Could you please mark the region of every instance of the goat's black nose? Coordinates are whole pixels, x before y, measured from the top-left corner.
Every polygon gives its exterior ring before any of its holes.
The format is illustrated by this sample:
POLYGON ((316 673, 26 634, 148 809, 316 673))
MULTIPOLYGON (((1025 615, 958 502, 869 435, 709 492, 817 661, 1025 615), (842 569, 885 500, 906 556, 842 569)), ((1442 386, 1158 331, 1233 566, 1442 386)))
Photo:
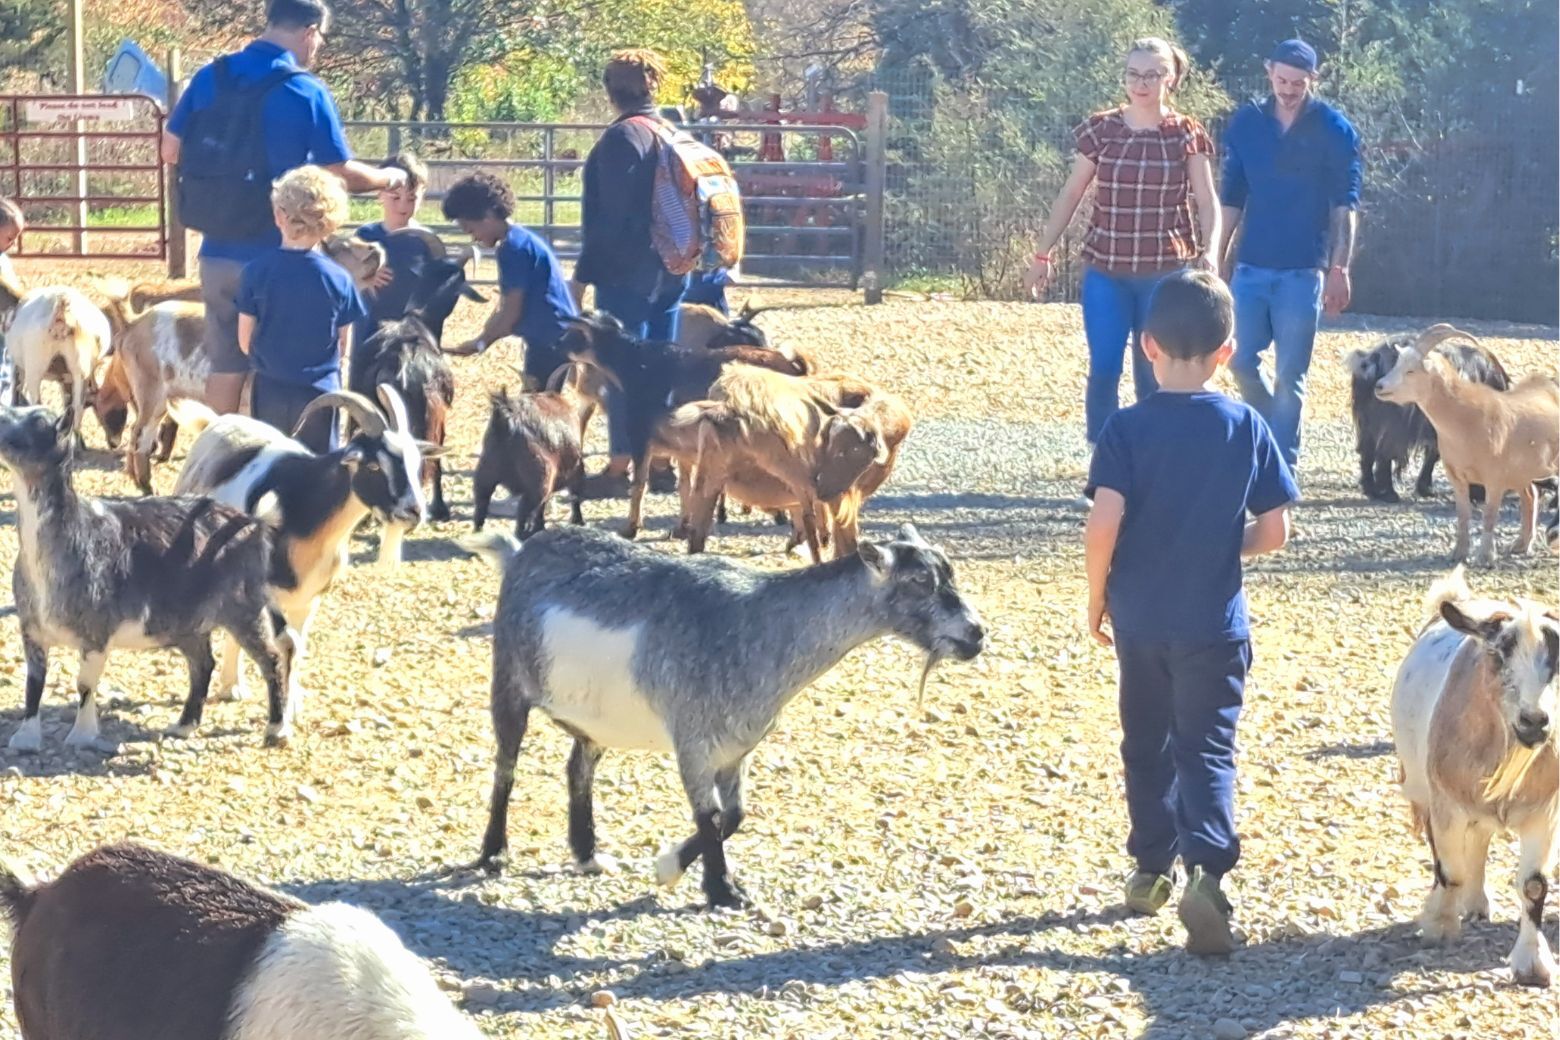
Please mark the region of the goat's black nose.
POLYGON ((1550 717, 1547 712, 1540 710, 1524 710, 1519 713, 1519 720, 1523 726, 1538 731, 1543 731, 1547 729, 1550 723, 1550 717))

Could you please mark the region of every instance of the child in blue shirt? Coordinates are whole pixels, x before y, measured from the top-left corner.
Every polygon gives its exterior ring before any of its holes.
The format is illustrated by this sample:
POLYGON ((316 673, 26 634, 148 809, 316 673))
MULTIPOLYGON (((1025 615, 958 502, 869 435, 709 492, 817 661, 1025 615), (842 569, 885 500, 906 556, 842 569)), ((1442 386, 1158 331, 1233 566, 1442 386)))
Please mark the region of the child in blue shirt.
POLYGON ((384 168, 401 170, 406 176, 406 184, 379 192, 382 220, 360 226, 355 235, 365 241, 381 244, 385 251, 385 261, 364 297, 370 313, 354 327, 354 343, 361 344, 374 334, 381 322, 399 320, 404 314, 431 255, 426 243, 415 237, 391 236, 392 231, 421 227, 415 218, 425 199, 429 169, 415 155, 405 153, 386 160, 384 168))
MULTIPOLYGON (((290 171, 276 182, 272 195, 275 220, 282 235, 282 246, 248 263, 242 272, 238 297, 240 347, 249 357, 254 376, 251 392, 251 415, 291 436, 295 423, 311 400, 341 388, 341 363, 350 349, 352 326, 368 311, 350 275, 317 247, 346 219, 349 204, 341 180, 317 166, 306 166, 290 171)), ((336 416, 329 411, 316 413, 296 438, 317 453, 333 451, 338 445, 336 416)))
POLYGON ((516 202, 507 184, 492 175, 480 173, 463 178, 450 187, 442 206, 445 217, 454 221, 480 245, 496 250, 501 298, 478 337, 449 351, 455 354, 477 354, 499 339, 514 334, 525 343, 524 378, 528 388, 538 389, 556 369, 569 360, 556 346, 570 320, 579 313, 556 255, 539 237, 512 221, 516 202))
POLYGON ((1120 669, 1119 698, 1130 831, 1126 847, 1138 866, 1127 885, 1126 905, 1136 912, 1154 914, 1169 900, 1178 856, 1190 876, 1178 907, 1193 954, 1228 953, 1233 947, 1229 907, 1219 881, 1238 861, 1239 843, 1234 824, 1235 730, 1252 655, 1241 557, 1277 550, 1288 540, 1288 508, 1298 497, 1298 487, 1268 426, 1253 409, 1209 388, 1207 383, 1232 354, 1233 304, 1228 290, 1210 273, 1188 271, 1166 277, 1153 293, 1143 332, 1143 347, 1159 382, 1159 391, 1111 417, 1101 430, 1085 491, 1094 501, 1085 532, 1090 634, 1104 646, 1115 645, 1120 669))

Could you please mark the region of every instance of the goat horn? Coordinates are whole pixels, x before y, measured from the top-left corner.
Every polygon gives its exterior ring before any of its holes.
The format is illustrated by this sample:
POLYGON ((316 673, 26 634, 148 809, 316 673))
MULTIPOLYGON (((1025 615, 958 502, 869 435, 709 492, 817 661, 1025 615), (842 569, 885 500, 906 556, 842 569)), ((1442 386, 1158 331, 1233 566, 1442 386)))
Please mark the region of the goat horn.
POLYGON ((1432 326, 1420 334, 1415 342, 1415 347, 1423 354, 1442 343, 1450 340, 1465 339, 1476 345, 1480 342, 1474 335, 1449 324, 1441 323, 1432 326))
POLYGON ((408 414, 402 397, 392 384, 382 382, 377 385, 376 393, 383 406, 384 415, 388 417, 389 429, 399 432, 410 432, 408 414))
POLYGON ((573 372, 578 363, 571 361, 557 367, 549 376, 544 386, 545 390, 552 392, 559 391, 567 379, 573 372))
POLYGON ((426 228, 409 226, 388 232, 386 238, 406 237, 415 238, 424 243, 433 259, 445 259, 448 255, 448 250, 442 239, 436 233, 426 228))
POLYGON ((293 431, 295 436, 309 417, 319 411, 338 408, 345 410, 364 432, 372 436, 381 436, 386 428, 385 418, 369 399, 354 391, 345 390, 326 393, 310 401, 301 413, 293 431))
POLYGON ((468 244, 455 254, 455 262, 463 269, 474 264, 478 257, 478 250, 474 244, 468 244))

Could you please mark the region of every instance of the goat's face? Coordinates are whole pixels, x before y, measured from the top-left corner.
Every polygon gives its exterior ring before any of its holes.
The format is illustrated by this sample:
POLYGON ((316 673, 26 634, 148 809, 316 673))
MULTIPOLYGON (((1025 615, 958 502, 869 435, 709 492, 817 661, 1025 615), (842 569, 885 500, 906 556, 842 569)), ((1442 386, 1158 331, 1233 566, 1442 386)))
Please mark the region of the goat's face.
POLYGON ((0 462, 15 473, 30 474, 61 466, 68 462, 74 439, 69 415, 57 415, 41 405, 21 408, 0 408, 0 462))
POLYGON ((620 322, 610 314, 596 312, 571 320, 558 341, 557 348, 565 353, 571 360, 601 372, 606 381, 621 388, 621 380, 616 369, 625 349, 631 347, 634 342, 620 322))
POLYGON ((1423 354, 1416 348, 1406 348, 1399 355, 1396 363, 1391 370, 1376 383, 1375 393, 1378 399, 1394 403, 1409 404, 1421 399, 1432 371, 1438 365, 1445 365, 1444 359, 1434 355, 1423 354))
POLYGON ((709 350, 737 346, 769 347, 767 336, 763 330, 744 317, 740 317, 716 328, 706 346, 709 350))
POLYGON ((845 493, 871 465, 887 463, 888 449, 875 423, 858 415, 845 413, 831 416, 824 427, 821 463, 815 477, 815 492, 820 500, 831 501, 845 493))
POLYGON ((1369 350, 1358 349, 1348 352, 1343 358, 1345 366, 1353 379, 1357 382, 1375 384, 1389 374, 1396 365, 1401 351, 1398 343, 1387 341, 1369 350))
POLYGON ((1457 603, 1443 603, 1440 613, 1449 626, 1480 641, 1500 684, 1500 710, 1514 737, 1525 747, 1533 748, 1556 739, 1555 717, 1559 709, 1556 687, 1557 666, 1560 662, 1560 622, 1554 612, 1522 600, 1510 610, 1497 610, 1478 616, 1469 614, 1457 603))
POLYGON ((322 245, 324 252, 339 265, 348 271, 360 289, 368 286, 385 262, 385 252, 380 244, 367 242, 357 237, 336 236, 326 240, 322 245))
POLYGON ((468 283, 463 260, 434 260, 429 263, 413 297, 409 302, 409 311, 416 314, 433 334, 436 346, 442 335, 444 325, 462 297, 477 302, 486 302, 486 298, 468 283))
POLYGON ((924 541, 912 525, 904 525, 892 543, 859 542, 858 554, 881 587, 888 611, 891 631, 920 648, 933 660, 952 656, 964 661, 976 657, 984 647, 985 631, 979 616, 956 589, 951 564, 943 552, 924 541))
POLYGON ((417 441, 411 435, 406 409, 398 392, 389 384, 381 384, 376 390, 384 409, 386 428, 381 432, 363 432, 354 437, 343 453, 342 462, 352 470, 352 485, 355 494, 380 521, 414 528, 426 515, 426 503, 421 483, 423 459, 442 454, 443 447, 417 441))

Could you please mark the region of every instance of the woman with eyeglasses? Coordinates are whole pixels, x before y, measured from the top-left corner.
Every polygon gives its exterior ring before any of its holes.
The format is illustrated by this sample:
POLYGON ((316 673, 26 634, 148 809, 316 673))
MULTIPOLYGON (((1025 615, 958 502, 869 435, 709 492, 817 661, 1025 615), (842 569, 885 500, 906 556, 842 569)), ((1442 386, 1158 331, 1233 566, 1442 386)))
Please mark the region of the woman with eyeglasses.
POLYGON ((1158 37, 1135 40, 1128 53, 1123 77, 1128 103, 1092 115, 1074 130, 1077 152, 1072 169, 1051 211, 1025 280, 1028 291, 1038 299, 1053 271, 1052 253, 1092 181, 1098 183, 1094 206, 1081 253, 1085 266, 1080 293, 1090 358, 1086 395, 1086 436, 1092 447, 1107 419, 1119 408, 1118 389, 1130 338, 1136 398, 1142 400, 1158 388, 1139 341, 1152 290, 1164 275, 1192 266, 1214 271, 1213 255, 1220 237, 1220 216, 1212 168, 1213 142, 1201 123, 1176 111, 1170 98, 1187 73, 1189 60, 1181 49, 1158 37), (1196 198, 1196 221, 1190 204, 1196 198))

